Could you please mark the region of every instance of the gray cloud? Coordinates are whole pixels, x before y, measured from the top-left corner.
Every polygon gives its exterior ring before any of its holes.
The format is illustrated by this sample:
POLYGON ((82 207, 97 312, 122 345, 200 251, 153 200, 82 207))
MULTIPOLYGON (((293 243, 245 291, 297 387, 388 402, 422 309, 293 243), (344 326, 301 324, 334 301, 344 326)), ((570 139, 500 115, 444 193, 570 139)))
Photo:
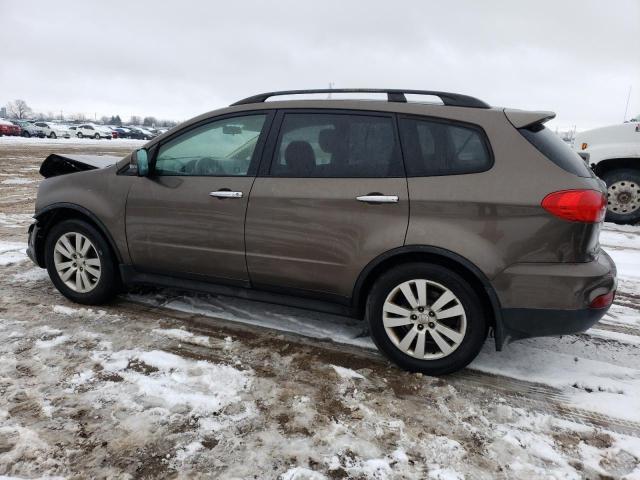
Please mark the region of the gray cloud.
POLYGON ((326 1, 230 2, 187 1, 162 4, 152 1, 122 2, 20 2, 0 0, 0 45, 0 104, 17 97, 26 99, 36 110, 106 114, 143 115, 183 119, 258 92, 277 89, 326 87, 331 80, 338 87, 369 86, 439 89, 473 94, 495 105, 557 111, 557 125, 585 128, 622 121, 628 88, 633 85, 630 114, 640 113, 640 0, 594 1, 460 1, 438 2, 412 1, 326 1))

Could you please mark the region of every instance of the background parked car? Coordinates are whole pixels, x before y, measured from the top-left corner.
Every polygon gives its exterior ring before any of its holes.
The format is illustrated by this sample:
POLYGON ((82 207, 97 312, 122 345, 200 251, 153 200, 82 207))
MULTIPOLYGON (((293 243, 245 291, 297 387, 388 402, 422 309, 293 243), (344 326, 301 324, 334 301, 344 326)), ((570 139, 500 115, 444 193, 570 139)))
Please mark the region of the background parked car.
POLYGON ((142 140, 149 140, 155 137, 156 135, 149 131, 139 127, 129 126, 124 130, 128 130, 123 138, 137 139, 142 140))
POLYGON ((35 137, 45 138, 45 134, 43 130, 37 127, 31 122, 23 120, 12 120, 11 122, 15 125, 19 126, 21 129, 21 135, 26 138, 34 136, 35 137))
POLYGON ((35 122, 34 125, 40 129, 44 133, 46 137, 54 139, 59 137, 62 138, 70 138, 70 133, 67 127, 63 125, 50 122, 35 122))
POLYGON ((113 137, 111 130, 105 127, 91 124, 84 124, 77 127, 77 134, 78 138, 88 137, 98 139, 104 138, 105 139, 112 139, 113 137))
POLYGON ((6 135, 7 136, 21 136, 21 128, 13 123, 6 120, 0 119, 0 136, 6 135))
POLYGON ((121 127, 115 127, 114 130, 116 133, 118 138, 129 138, 130 129, 123 127, 119 126, 121 127))

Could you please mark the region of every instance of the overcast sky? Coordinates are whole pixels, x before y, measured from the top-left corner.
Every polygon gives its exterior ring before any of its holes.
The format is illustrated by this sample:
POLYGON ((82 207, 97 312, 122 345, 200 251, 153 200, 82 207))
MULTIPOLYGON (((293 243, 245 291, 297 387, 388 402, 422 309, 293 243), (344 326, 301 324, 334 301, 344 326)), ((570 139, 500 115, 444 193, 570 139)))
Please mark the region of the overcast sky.
POLYGON ((640 0, 552 1, 332 1, 169 1, 32 1, 0 0, 0 106, 15 98, 24 98, 35 111, 112 115, 146 115, 181 120, 262 91, 285 89, 340 87, 385 87, 446 90, 474 95, 493 105, 556 111, 556 125, 583 128, 622 122, 629 88, 633 86, 627 118, 640 113, 640 0))

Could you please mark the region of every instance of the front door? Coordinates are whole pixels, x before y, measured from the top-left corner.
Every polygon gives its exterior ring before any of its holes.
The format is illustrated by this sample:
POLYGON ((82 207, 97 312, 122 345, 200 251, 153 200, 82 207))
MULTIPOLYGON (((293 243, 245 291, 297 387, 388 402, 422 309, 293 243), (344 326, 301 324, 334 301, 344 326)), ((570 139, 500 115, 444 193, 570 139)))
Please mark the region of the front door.
POLYGON ((258 287, 314 292, 322 296, 347 298, 351 296, 356 279, 366 265, 378 255, 404 244, 409 214, 408 192, 393 115, 364 112, 290 111, 278 113, 274 126, 279 126, 279 132, 271 136, 266 157, 271 160, 255 181, 248 209, 246 226, 247 262, 252 284, 258 287))
POLYGON ((264 138, 269 111, 214 119, 170 138, 159 147, 152 163, 150 176, 137 178, 129 192, 126 210, 126 229, 129 249, 135 268, 144 271, 246 284, 248 280, 245 258, 244 225, 247 204, 264 138))

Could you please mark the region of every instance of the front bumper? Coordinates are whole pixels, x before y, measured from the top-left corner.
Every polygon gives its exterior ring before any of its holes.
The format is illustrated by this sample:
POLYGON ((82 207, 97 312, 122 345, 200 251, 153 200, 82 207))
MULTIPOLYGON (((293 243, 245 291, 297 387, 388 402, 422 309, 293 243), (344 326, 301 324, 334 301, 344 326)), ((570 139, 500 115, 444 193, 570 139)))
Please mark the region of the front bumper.
POLYGON ((38 249, 38 244, 41 240, 41 230, 39 226, 38 221, 29 226, 28 233, 28 241, 27 254, 30 259, 37 265, 44 268, 44 259, 41 253, 39 256, 39 253, 42 249, 38 249))
POLYGON ((591 262, 575 264, 518 264, 508 268, 494 279, 494 284, 501 302, 502 330, 500 339, 496 338, 499 347, 511 341, 526 338, 544 336, 555 336, 583 332, 599 321, 606 313, 610 307, 594 308, 589 307, 596 298, 615 291, 617 286, 616 267, 610 256, 601 249, 596 259, 591 262))

